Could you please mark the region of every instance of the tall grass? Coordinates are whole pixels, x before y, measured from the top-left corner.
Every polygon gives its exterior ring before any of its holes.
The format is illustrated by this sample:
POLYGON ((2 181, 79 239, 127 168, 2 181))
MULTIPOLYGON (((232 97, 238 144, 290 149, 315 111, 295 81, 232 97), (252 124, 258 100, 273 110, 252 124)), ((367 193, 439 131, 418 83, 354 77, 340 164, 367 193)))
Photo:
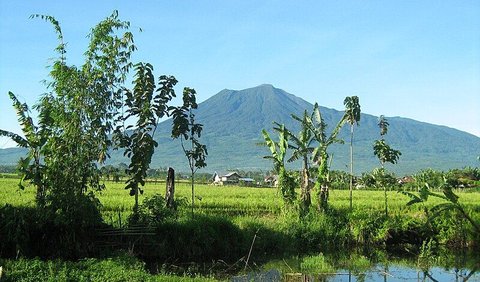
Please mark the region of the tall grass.
POLYGON ((172 275, 165 273, 157 275, 153 275, 147 272, 144 263, 133 257, 126 255, 119 255, 114 258, 100 259, 86 259, 75 262, 56 260, 44 261, 37 259, 0 260, 0 266, 3 266, 3 272, 0 277, 1 281, 77 281, 101 282, 106 281, 114 282, 117 281, 173 281, 218 281, 213 278, 197 276, 198 277, 172 275))

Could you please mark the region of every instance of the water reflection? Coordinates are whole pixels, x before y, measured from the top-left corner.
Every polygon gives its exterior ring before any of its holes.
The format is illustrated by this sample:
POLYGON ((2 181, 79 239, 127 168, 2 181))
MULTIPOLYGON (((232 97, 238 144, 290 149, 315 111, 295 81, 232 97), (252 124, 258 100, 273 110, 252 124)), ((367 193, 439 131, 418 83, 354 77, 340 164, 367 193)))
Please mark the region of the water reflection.
POLYGON ((334 273, 315 274, 287 273, 282 274, 279 270, 273 269, 263 272, 252 272, 245 275, 237 276, 232 278, 232 282, 270 281, 299 282, 335 282, 346 281, 350 282, 375 281, 389 282, 400 281, 454 281, 458 282, 475 281, 480 281, 480 275, 474 270, 461 269, 449 270, 437 267, 424 271, 404 266, 398 266, 392 265, 388 267, 388 271, 385 271, 384 266, 378 265, 373 269, 360 273, 356 273, 346 270, 340 270, 334 273))
POLYGON ((284 281, 288 282, 327 281, 380 281, 384 282, 403 281, 453 281, 457 282, 464 281, 480 281, 480 276, 478 254, 454 254, 446 252, 437 255, 428 257, 428 261, 419 256, 407 258, 398 258, 384 257, 384 261, 375 260, 375 255, 369 258, 356 254, 330 256, 321 254, 313 256, 300 257, 271 261, 265 264, 256 271, 233 277, 232 281, 236 282, 251 281, 284 281))

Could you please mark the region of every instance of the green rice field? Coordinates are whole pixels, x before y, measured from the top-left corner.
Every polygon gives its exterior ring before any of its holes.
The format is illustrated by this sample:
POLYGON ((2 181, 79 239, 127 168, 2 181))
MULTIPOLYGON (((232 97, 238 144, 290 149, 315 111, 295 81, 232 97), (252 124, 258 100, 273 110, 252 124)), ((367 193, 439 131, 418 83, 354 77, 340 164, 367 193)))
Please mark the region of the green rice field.
MULTIPOLYGON (((200 184, 195 184, 195 213, 209 215, 221 216, 233 219, 244 217, 253 217, 261 221, 273 221, 281 214, 283 203, 277 189, 273 188, 265 188, 230 186, 219 186, 200 184)), ((132 210, 134 200, 123 187, 124 183, 105 182, 107 189, 95 193, 101 203, 101 212, 106 223, 115 225, 119 224, 128 217, 132 210)), ((34 187, 28 187, 23 190, 18 189, 18 179, 0 178, 0 206, 7 204, 15 206, 33 206, 35 191, 34 187)), ((384 210, 384 191, 355 190, 353 194, 353 202, 354 210, 377 212, 384 210)), ((410 215, 414 216, 423 212, 423 205, 405 206, 410 198, 396 191, 388 191, 389 214, 410 215)), ((456 191, 460 198, 459 200, 467 209, 480 214, 480 193, 456 191)), ((329 204, 334 208, 345 209, 349 208, 349 190, 330 190, 329 204)), ((140 196, 140 202, 146 197, 156 194, 165 195, 165 182, 147 183, 144 188, 144 194, 140 196)), ((175 189, 175 197, 185 199, 189 206, 191 196, 191 185, 186 182, 177 182, 175 189)), ((433 197, 425 204, 429 207, 444 201, 433 197)), ((189 207, 184 207, 185 212, 189 212, 189 207)), ((316 191, 311 191, 313 196, 316 191)))

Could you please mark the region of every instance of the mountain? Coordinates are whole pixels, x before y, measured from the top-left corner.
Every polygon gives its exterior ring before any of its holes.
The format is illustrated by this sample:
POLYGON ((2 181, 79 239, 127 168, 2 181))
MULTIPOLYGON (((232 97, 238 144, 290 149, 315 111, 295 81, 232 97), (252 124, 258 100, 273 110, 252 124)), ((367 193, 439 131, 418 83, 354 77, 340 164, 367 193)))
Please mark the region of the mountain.
MULTIPOLYGON (((313 105, 293 95, 269 85, 262 85, 239 91, 225 89, 200 104, 196 112, 196 120, 204 126, 201 142, 207 145, 208 150, 207 167, 200 171, 211 172, 218 170, 236 169, 247 170, 268 170, 272 168, 271 162, 261 157, 269 153, 268 148, 256 145, 262 141, 261 130, 264 128, 271 132, 273 120, 283 124, 294 132, 299 130, 298 123, 290 118, 291 113, 302 115, 305 109, 311 112, 313 105)), ((386 139, 392 147, 403 152, 398 164, 386 166, 399 174, 410 174, 427 167, 441 170, 479 165, 476 157, 480 154, 480 138, 465 132, 443 126, 435 125, 399 117, 387 117, 390 126, 386 139)), ((378 167, 378 161, 373 154, 372 143, 379 137, 378 117, 362 113, 359 127, 355 128, 354 154, 356 174, 378 167)), ((178 171, 187 171, 187 161, 181 149, 180 140, 172 140, 170 136, 171 120, 167 120, 159 124, 155 139, 160 143, 152 162, 152 167, 163 167, 172 166, 178 171)), ((335 144, 330 151, 333 156, 332 168, 348 170, 349 158, 349 144, 335 144)), ((340 119, 344 112, 320 106, 320 110, 325 121, 332 128, 340 119)), ((11 151, 16 149, 0 149, 0 165, 19 158, 11 151)), ((114 151, 110 163, 126 162, 121 153, 114 151)), ((339 136, 349 143, 349 127, 345 125, 339 136)), ((300 168, 300 163, 292 163, 289 167, 300 168)))

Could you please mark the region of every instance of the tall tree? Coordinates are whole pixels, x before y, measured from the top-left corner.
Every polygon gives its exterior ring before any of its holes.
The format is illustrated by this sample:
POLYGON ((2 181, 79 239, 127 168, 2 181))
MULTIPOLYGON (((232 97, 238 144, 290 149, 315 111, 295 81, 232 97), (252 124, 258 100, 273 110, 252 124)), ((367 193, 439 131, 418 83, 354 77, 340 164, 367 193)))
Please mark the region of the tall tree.
POLYGON ((350 97, 346 97, 344 101, 345 109, 346 122, 350 123, 350 184, 349 188, 350 192, 350 209, 354 208, 353 207, 353 179, 354 175, 353 162, 353 149, 354 129, 354 125, 358 126, 361 116, 361 110, 359 102, 359 98, 356 96, 352 96, 350 97))
POLYGON ((117 136, 120 141, 120 146, 125 148, 124 155, 130 159, 130 163, 126 171, 129 177, 125 189, 130 189, 130 195, 135 197, 134 214, 133 222, 138 214, 139 200, 138 202, 139 193, 143 193, 143 187, 155 148, 159 145, 153 138, 160 119, 168 115, 168 103, 175 95, 173 87, 178 81, 172 76, 161 76, 159 82, 159 86, 156 90, 152 64, 139 63, 135 65, 136 73, 134 79, 134 86, 133 91, 124 88, 126 111, 126 116, 123 117, 123 121, 127 122, 131 117, 136 120, 135 126, 131 125, 127 126, 125 131, 120 125, 116 130, 117 136))
POLYGON ((28 106, 19 104, 17 99, 11 94, 15 107, 21 109, 19 116, 24 127, 25 138, 23 141, 17 136, 3 132, 15 140, 30 148, 30 153, 23 163, 26 180, 34 177, 37 188, 37 201, 42 202, 48 201, 61 211, 65 211, 70 207, 77 207, 76 196, 84 195, 88 188, 100 189, 98 164, 106 159, 110 142, 109 137, 113 126, 114 118, 119 108, 118 101, 121 85, 124 81, 130 67, 129 57, 135 49, 132 34, 128 31, 129 23, 118 19, 118 12, 114 13, 101 22, 90 32, 90 44, 85 54, 85 63, 80 67, 67 64, 66 49, 60 24, 54 17, 42 15, 32 15, 31 18, 40 18, 52 24, 57 35, 59 43, 55 50, 58 55, 51 66, 50 79, 47 83, 48 91, 33 108, 39 113, 39 124, 37 128, 27 114, 28 106), (33 164, 28 165, 32 158, 33 164))
POLYGON ((385 215, 388 216, 388 209, 387 188, 384 183, 382 175, 386 174, 384 166, 386 162, 393 163, 391 164, 396 164, 401 154, 401 152, 390 147, 384 138, 388 131, 389 124, 386 118, 382 114, 379 118, 378 125, 380 129, 380 139, 375 141, 373 147, 374 152, 375 156, 379 159, 381 166, 381 170, 379 173, 380 177, 377 181, 383 186, 384 190, 385 211, 385 215))
POLYGON ((194 215, 194 177, 197 170, 207 166, 205 160, 208 153, 206 145, 200 143, 199 138, 201 137, 201 133, 204 125, 196 123, 195 118, 194 110, 198 108, 195 95, 196 93, 194 89, 185 87, 183 93, 183 105, 172 110, 173 119, 172 136, 174 138, 180 138, 182 148, 188 160, 191 176, 191 208, 192 218, 194 215), (184 139, 186 141, 190 140, 190 146, 188 149, 184 143, 184 139))

